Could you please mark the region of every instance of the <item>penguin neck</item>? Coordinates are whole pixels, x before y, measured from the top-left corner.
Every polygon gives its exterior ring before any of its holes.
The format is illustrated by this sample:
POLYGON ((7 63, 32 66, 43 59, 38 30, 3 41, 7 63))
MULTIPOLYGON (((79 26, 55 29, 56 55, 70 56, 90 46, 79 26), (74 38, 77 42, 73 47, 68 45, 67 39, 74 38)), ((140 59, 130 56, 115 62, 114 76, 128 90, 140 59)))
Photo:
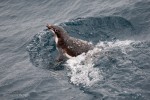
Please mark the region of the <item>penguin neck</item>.
POLYGON ((62 42, 64 42, 70 38, 70 37, 65 31, 64 33, 60 33, 62 34, 61 38, 60 38, 59 39, 55 33, 54 35, 54 39, 56 44, 58 44, 59 40, 61 39, 61 43, 62 42))
POLYGON ((69 36, 66 32, 62 34, 61 39, 63 41, 64 41, 68 40, 70 36, 69 36))

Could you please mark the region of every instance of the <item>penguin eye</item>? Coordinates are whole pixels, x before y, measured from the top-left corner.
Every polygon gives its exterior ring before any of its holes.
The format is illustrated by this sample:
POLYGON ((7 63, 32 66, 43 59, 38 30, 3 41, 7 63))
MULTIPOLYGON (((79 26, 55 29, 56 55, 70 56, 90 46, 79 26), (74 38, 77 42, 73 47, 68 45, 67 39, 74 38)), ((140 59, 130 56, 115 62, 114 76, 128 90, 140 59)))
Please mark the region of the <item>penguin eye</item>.
POLYGON ((58 30, 56 29, 53 31, 58 32, 58 30))

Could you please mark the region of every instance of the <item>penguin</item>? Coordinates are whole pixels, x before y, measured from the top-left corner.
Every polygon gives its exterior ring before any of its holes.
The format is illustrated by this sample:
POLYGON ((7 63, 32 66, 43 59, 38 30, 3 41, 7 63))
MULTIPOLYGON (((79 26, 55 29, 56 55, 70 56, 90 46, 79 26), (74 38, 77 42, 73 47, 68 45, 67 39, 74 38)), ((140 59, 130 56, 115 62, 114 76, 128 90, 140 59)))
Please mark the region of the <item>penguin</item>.
POLYGON ((93 49, 94 48, 93 44, 88 42, 84 40, 79 39, 74 37, 69 36, 69 35, 62 27, 54 25, 49 24, 47 24, 46 28, 47 26, 48 30, 52 31, 52 32, 54 36, 55 41, 57 49, 59 53, 59 55, 56 60, 59 62, 60 61, 64 61, 62 60, 70 58, 75 57, 83 53, 87 53, 88 51, 93 49))

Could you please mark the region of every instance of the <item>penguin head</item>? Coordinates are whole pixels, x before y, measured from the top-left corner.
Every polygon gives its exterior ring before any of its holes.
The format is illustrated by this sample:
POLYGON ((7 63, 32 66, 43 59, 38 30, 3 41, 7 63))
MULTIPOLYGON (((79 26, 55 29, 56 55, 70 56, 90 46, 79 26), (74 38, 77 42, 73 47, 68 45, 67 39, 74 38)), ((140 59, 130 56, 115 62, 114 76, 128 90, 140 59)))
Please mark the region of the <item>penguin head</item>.
POLYGON ((62 27, 54 25, 49 24, 48 23, 46 27, 50 30, 51 30, 55 37, 56 36, 58 38, 63 38, 68 35, 66 33, 65 31, 62 27))

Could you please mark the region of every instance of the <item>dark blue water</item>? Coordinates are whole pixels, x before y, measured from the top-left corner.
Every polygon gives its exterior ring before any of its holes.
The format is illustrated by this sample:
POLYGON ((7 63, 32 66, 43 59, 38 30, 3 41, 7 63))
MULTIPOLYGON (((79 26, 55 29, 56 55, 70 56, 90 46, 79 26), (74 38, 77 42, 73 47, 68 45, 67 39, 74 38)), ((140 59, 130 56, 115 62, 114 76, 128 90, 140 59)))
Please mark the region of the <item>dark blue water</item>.
POLYGON ((150 98, 150 24, 150 0, 136 0, 132 1, 126 0, 74 0, 29 0, 0 0, 0 74, 0 100, 149 100, 150 98), (47 31, 46 28, 47 23, 59 25, 63 27, 68 33, 71 36, 92 42, 95 46, 93 50, 91 50, 87 53, 82 54, 63 63, 59 64, 55 62, 57 54, 56 46, 51 32, 47 31))

